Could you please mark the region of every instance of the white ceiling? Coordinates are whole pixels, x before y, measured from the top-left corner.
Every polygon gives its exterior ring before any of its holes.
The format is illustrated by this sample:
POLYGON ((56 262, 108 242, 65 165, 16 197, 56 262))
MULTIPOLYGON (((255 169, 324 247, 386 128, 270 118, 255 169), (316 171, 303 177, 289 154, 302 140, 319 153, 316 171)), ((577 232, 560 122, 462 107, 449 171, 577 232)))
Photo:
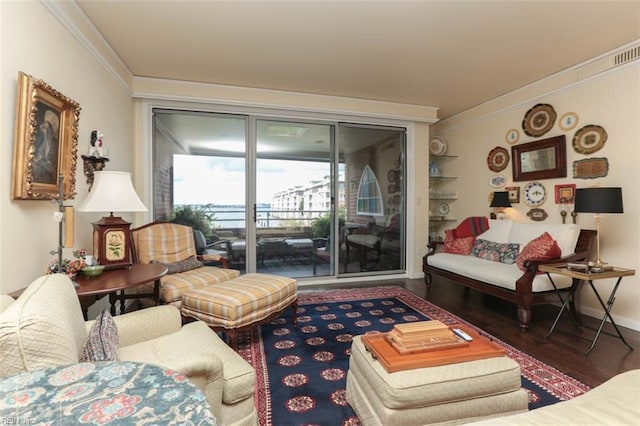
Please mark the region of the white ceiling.
POLYGON ((311 1, 147 1, 75 0, 135 76, 152 77, 351 97, 439 107, 440 120, 640 38, 640 1, 311 1))

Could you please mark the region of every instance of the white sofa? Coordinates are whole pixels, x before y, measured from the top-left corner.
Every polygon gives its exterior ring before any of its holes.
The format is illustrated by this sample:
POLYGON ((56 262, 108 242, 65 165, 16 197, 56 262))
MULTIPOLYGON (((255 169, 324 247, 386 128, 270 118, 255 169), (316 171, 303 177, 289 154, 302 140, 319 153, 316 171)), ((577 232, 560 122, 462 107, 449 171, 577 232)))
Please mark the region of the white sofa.
MULTIPOLYGON (((255 370, 200 320, 182 326, 180 311, 170 304, 145 309, 114 317, 119 336, 118 359, 125 361, 133 361, 154 364, 169 368, 184 374, 190 381, 203 390, 215 416, 218 424, 242 426, 258 424, 254 403, 255 370)), ((78 363, 93 321, 85 322, 76 292, 69 278, 61 274, 38 277, 15 301, 5 294, 0 297, 0 377, 61 365, 78 363)))
MULTIPOLYGON (((581 230, 579 226, 574 224, 555 224, 540 222, 520 223, 509 220, 489 220, 489 229, 483 233, 476 236, 476 240, 481 239, 497 243, 516 243, 520 245, 520 251, 532 240, 546 232, 553 237, 561 250, 561 258, 550 260, 532 260, 525 262, 526 271, 522 270, 516 265, 487 260, 476 256, 447 253, 441 252, 442 242, 433 242, 429 244, 429 249, 423 260, 426 288, 430 288, 432 275, 442 276, 458 283, 513 302, 518 306, 518 316, 521 327, 527 328, 531 319, 531 304, 548 302, 548 295, 553 292, 553 287, 547 275, 538 273, 538 265, 545 263, 557 263, 584 260, 589 258, 595 231, 581 230)), ((569 288, 573 282, 568 277, 552 274, 552 278, 557 287, 561 289, 569 288)), ((575 310, 572 302, 571 308, 575 310)))

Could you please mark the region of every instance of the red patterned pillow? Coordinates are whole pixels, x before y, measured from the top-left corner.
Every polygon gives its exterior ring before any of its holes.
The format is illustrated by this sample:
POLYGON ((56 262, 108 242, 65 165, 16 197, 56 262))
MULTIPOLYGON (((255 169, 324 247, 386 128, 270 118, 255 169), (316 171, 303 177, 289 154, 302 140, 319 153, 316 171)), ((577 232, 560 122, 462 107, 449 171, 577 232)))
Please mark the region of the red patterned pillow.
POLYGON ((516 262, 518 267, 525 272, 524 263, 530 259, 553 259, 561 256, 561 249, 551 235, 546 232, 528 243, 519 255, 516 262))
POLYGON ((445 230, 445 237, 443 251, 444 253, 448 253, 462 255, 469 255, 471 252, 474 244, 475 238, 474 236, 462 238, 455 238, 454 234, 454 230, 445 230))

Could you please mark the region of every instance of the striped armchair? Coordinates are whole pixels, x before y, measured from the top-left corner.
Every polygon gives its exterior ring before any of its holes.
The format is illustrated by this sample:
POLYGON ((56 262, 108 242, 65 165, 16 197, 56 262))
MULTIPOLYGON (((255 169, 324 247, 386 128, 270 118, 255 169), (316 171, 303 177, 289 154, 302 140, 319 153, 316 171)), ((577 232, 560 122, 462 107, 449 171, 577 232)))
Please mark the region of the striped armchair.
POLYGON ((153 222, 131 231, 132 244, 134 261, 138 263, 162 263, 168 266, 169 273, 161 279, 161 286, 160 295, 163 302, 181 308, 183 295, 189 290, 223 282, 240 276, 240 272, 236 270, 203 265, 196 251, 192 227, 166 222, 153 222))

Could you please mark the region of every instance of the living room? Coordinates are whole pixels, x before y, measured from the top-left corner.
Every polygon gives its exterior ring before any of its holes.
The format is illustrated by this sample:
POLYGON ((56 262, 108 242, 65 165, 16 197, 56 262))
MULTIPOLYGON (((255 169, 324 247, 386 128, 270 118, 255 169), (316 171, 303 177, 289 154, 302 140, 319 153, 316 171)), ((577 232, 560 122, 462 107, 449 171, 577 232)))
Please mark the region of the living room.
MULTIPOLYGON (((487 168, 486 157, 495 146, 512 148, 506 138, 510 129, 519 129, 519 144, 563 134, 567 140, 567 178, 545 180, 547 223, 561 223, 561 205, 553 203, 554 185, 571 184, 584 188, 597 184, 623 188, 624 214, 603 215, 601 248, 604 260, 614 265, 638 270, 640 266, 640 194, 634 187, 640 176, 637 165, 640 155, 638 116, 640 112, 639 88, 640 70, 637 59, 603 72, 580 79, 575 78, 577 68, 637 45, 640 34, 569 69, 558 69, 551 75, 440 121, 436 106, 371 101, 344 97, 187 82, 148 78, 136 75, 109 49, 73 3, 28 2, 0 2, 3 46, 2 89, 3 96, 2 157, 3 183, 2 187, 0 284, 2 293, 18 290, 43 273, 57 244, 58 230, 51 217, 56 207, 47 201, 11 200, 12 165, 17 75, 20 70, 42 79, 81 105, 78 145, 78 156, 88 150, 91 130, 98 129, 104 132, 110 160, 106 170, 130 171, 143 202, 150 198, 149 113, 150 105, 203 104, 243 105, 283 110, 293 107, 302 111, 319 110, 339 116, 384 117, 410 124, 409 160, 410 186, 407 223, 410 235, 406 279, 422 278, 422 260, 428 240, 429 192, 429 138, 436 134, 448 143, 447 152, 459 158, 450 165, 452 174, 458 176, 458 200, 451 204, 452 214, 458 218, 490 214, 488 195, 495 190, 489 183, 494 174, 487 168), (595 156, 608 158, 608 175, 595 179, 573 179, 571 164, 585 158, 571 147, 571 140, 577 130, 589 124, 603 126, 609 136, 606 144, 595 156), (559 117, 572 111, 579 119, 577 127, 564 131, 557 125, 543 138, 528 137, 521 129, 521 124, 528 111, 537 104, 551 104, 559 117)), ((640 315, 637 305, 640 295, 637 276, 625 278, 619 288, 613 314, 618 324, 640 331, 640 315)), ((91 247, 91 223, 100 218, 99 214, 75 214, 75 247, 91 247)), ((598 318, 602 310, 591 292, 584 291, 580 302, 582 313, 598 318)), ((75 177, 77 197, 67 202, 75 206, 87 195, 88 186, 79 160, 75 177)), ((511 220, 526 222, 529 207, 521 202, 506 212, 511 220)), ((595 220, 592 214, 579 214, 576 219, 580 226, 595 230, 595 220)), ((142 214, 122 214, 136 225, 146 223, 150 216, 142 214)), ((513 57, 509 67, 517 74, 521 58, 513 57)), ((510 178, 510 166, 502 174, 510 178)), ((611 288, 613 283, 606 282, 602 287, 611 288)))

